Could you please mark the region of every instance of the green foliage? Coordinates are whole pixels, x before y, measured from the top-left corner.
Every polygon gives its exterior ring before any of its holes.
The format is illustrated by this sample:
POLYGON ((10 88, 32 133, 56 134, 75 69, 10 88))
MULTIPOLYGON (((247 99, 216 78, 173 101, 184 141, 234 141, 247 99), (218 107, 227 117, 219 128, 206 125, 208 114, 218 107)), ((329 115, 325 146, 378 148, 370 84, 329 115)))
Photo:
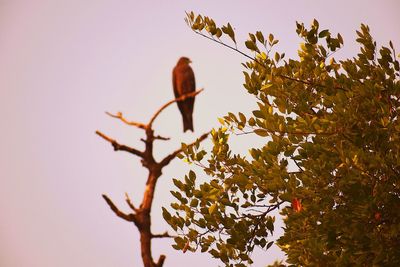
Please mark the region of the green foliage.
MULTIPOLYGON (((277 243, 287 255, 287 263, 297 266, 400 266, 400 125, 399 121, 400 101, 399 62, 396 58, 392 43, 387 47, 378 48, 370 34, 368 26, 362 25, 357 33, 360 52, 355 58, 338 61, 331 55, 344 44, 340 33, 335 36, 325 29, 320 31, 318 22, 314 20, 309 28, 298 22, 296 32, 303 40, 298 53, 299 59, 284 60, 284 53, 271 53, 278 42, 271 33, 266 39, 260 31, 250 35, 244 46, 255 54, 254 58, 244 64, 244 88, 255 97, 258 106, 247 119, 243 113, 229 113, 221 119, 222 128, 212 131, 213 149, 207 152, 198 147, 186 149, 182 156, 200 166, 209 179, 205 182, 196 183, 196 175, 192 170, 182 181, 174 180, 177 191, 171 192, 179 201, 170 205, 175 211, 172 215, 164 208, 163 213, 166 220, 180 235, 176 240, 175 248, 206 251, 228 266, 244 266, 252 262, 250 255, 256 246, 267 250, 273 243, 270 238, 274 231, 275 217, 270 213, 274 210, 279 210, 284 219, 285 231, 277 243), (229 135, 230 131, 251 132, 266 140, 264 146, 250 149, 247 156, 233 154, 229 147, 229 135)), ((186 21, 196 33, 202 34, 204 28, 212 40, 226 34, 236 47, 223 44, 243 54, 237 49, 235 35, 230 24, 219 29, 212 19, 189 13, 186 21)), ((282 266, 277 261, 273 266, 282 266)))

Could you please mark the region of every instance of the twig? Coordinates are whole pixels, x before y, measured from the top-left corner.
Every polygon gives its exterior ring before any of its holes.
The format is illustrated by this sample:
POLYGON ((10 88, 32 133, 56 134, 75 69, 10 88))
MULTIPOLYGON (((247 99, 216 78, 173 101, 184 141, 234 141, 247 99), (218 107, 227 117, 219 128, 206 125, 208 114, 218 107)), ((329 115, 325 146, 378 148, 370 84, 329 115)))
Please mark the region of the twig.
MULTIPOLYGON (((311 134, 320 135, 324 135, 328 136, 338 134, 338 132, 298 132, 283 131, 267 129, 263 128, 260 128, 256 130, 261 130, 267 132, 265 133, 273 134, 277 134, 286 135, 290 134, 295 135, 313 135, 311 134)), ((244 131, 240 133, 235 134, 237 135, 242 135, 255 133, 255 130, 251 131, 244 131)))
POLYGON ((131 126, 135 126, 137 127, 145 130, 147 126, 145 124, 132 121, 129 121, 124 118, 122 113, 120 112, 119 112, 116 114, 115 115, 109 112, 104 112, 108 115, 114 118, 116 118, 120 120, 126 124, 131 126))
POLYGON ((144 153, 134 148, 124 145, 119 144, 117 141, 107 136, 99 131, 96 131, 96 134, 103 138, 105 140, 111 143, 115 151, 125 151, 135 155, 142 158, 144 157, 144 153))
POLYGON ((132 222, 136 222, 136 220, 135 215, 131 213, 129 214, 124 213, 118 209, 114 203, 113 203, 109 197, 104 194, 102 196, 105 200, 113 212, 119 217, 127 221, 132 222))
MULTIPOLYGON (((213 41, 230 49, 236 52, 253 61, 265 69, 266 69, 265 65, 254 57, 248 55, 240 50, 221 41, 219 41, 204 34, 198 31, 194 30, 193 30, 195 33, 201 35, 201 36, 213 41)), ((320 84, 316 84, 306 81, 294 78, 291 77, 286 75, 280 74, 276 76, 286 79, 305 84, 307 85, 318 86, 325 88, 327 88, 327 86, 320 84)), ((332 88, 347 91, 344 87, 335 86, 332 88)))
POLYGON ((170 140, 170 138, 168 137, 163 137, 159 135, 155 136, 154 135, 154 139, 166 141, 170 140))
POLYGON ((152 238, 173 238, 174 236, 169 235, 168 232, 166 232, 162 234, 152 234, 152 238))
POLYGON ((132 204, 131 199, 130 199, 128 194, 126 192, 125 195, 126 199, 125 199, 129 207, 136 212, 139 210, 132 204))
POLYGON ((298 167, 299 171, 300 172, 293 172, 288 174, 290 174, 295 173, 293 174, 299 173, 303 173, 304 171, 304 170, 297 161, 297 160, 292 157, 291 158, 297 167, 298 167))
POLYGON ((153 116, 150 120, 147 126, 151 128, 152 125, 154 121, 162 111, 170 105, 176 102, 181 101, 182 101, 188 98, 192 98, 196 96, 198 94, 204 90, 205 89, 200 89, 200 90, 187 94, 183 95, 178 98, 172 100, 163 105, 153 116))

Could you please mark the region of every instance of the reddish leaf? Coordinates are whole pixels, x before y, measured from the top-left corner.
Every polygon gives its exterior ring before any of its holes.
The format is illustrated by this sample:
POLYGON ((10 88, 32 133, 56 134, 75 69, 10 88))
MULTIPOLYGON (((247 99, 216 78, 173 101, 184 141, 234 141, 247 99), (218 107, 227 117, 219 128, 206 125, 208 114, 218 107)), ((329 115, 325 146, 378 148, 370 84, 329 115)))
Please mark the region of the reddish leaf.
POLYGON ((379 222, 381 219, 381 213, 379 212, 375 212, 374 217, 377 222, 379 222))
POLYGON ((292 207, 295 212, 300 212, 302 209, 302 205, 300 200, 296 198, 293 198, 292 201, 292 207))

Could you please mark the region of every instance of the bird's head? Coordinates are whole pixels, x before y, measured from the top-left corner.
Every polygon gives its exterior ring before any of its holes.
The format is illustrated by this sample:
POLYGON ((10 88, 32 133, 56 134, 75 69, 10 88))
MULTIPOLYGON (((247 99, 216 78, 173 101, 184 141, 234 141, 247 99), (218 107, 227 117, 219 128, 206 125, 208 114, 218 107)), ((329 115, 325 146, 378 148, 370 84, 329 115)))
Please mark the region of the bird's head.
POLYGON ((189 64, 193 62, 188 58, 186 57, 181 57, 178 61, 178 64, 189 64))

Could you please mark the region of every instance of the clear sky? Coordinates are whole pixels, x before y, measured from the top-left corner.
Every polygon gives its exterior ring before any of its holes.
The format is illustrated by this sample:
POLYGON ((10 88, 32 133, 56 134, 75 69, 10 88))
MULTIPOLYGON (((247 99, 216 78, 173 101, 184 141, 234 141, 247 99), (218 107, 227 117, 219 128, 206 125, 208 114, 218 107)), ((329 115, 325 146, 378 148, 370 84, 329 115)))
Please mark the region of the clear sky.
MULTIPOLYGON (((272 32, 280 42, 277 49, 295 58, 300 40, 295 35, 295 20, 309 24, 314 17, 320 21, 320 27, 342 33, 346 46, 335 55, 340 58, 350 57, 356 54, 355 33, 362 21, 370 26, 373 35, 380 45, 387 45, 390 38, 400 53, 400 2, 394 1, 216 1, 50 0, 0 0, 0 113, 3 118, 0 135, 0 267, 68 267, 75 266, 118 267, 141 266, 138 233, 134 226, 116 217, 101 198, 102 193, 107 193, 122 210, 129 211, 124 202, 124 193, 128 192, 136 204, 140 201, 146 177, 138 159, 123 152, 114 153, 110 145, 94 134, 97 129, 129 145, 142 149, 140 130, 129 127, 105 115, 104 111, 116 112, 121 110, 129 119, 146 122, 161 105, 172 98, 171 71, 180 56, 187 56, 192 59, 198 87, 206 90, 196 98, 194 121, 195 134, 182 133, 181 117, 175 105, 166 110, 157 120, 155 127, 160 135, 172 137, 172 141, 155 144, 158 159, 179 147, 181 141, 189 142, 218 123, 217 118, 230 111, 249 113, 256 104, 242 87, 243 80, 241 63, 244 58, 191 32, 184 22, 185 11, 191 11, 212 17, 218 23, 231 23, 237 31, 237 40, 244 43, 247 32, 262 31, 266 34, 272 32)), ((153 232, 163 232, 168 228, 161 216, 161 206, 171 202, 172 177, 183 177, 189 168, 181 160, 175 160, 166 168, 157 188, 153 212, 153 232)), ((156 259, 161 252, 167 255, 165 266, 218 266, 208 254, 175 252, 170 246, 170 240, 155 240, 153 252, 156 259)), ((262 144, 265 140, 251 136, 235 137, 234 150, 246 153, 249 144, 262 144)), ((255 266, 263 266, 282 256, 275 247, 270 253, 255 252, 255 266)))

